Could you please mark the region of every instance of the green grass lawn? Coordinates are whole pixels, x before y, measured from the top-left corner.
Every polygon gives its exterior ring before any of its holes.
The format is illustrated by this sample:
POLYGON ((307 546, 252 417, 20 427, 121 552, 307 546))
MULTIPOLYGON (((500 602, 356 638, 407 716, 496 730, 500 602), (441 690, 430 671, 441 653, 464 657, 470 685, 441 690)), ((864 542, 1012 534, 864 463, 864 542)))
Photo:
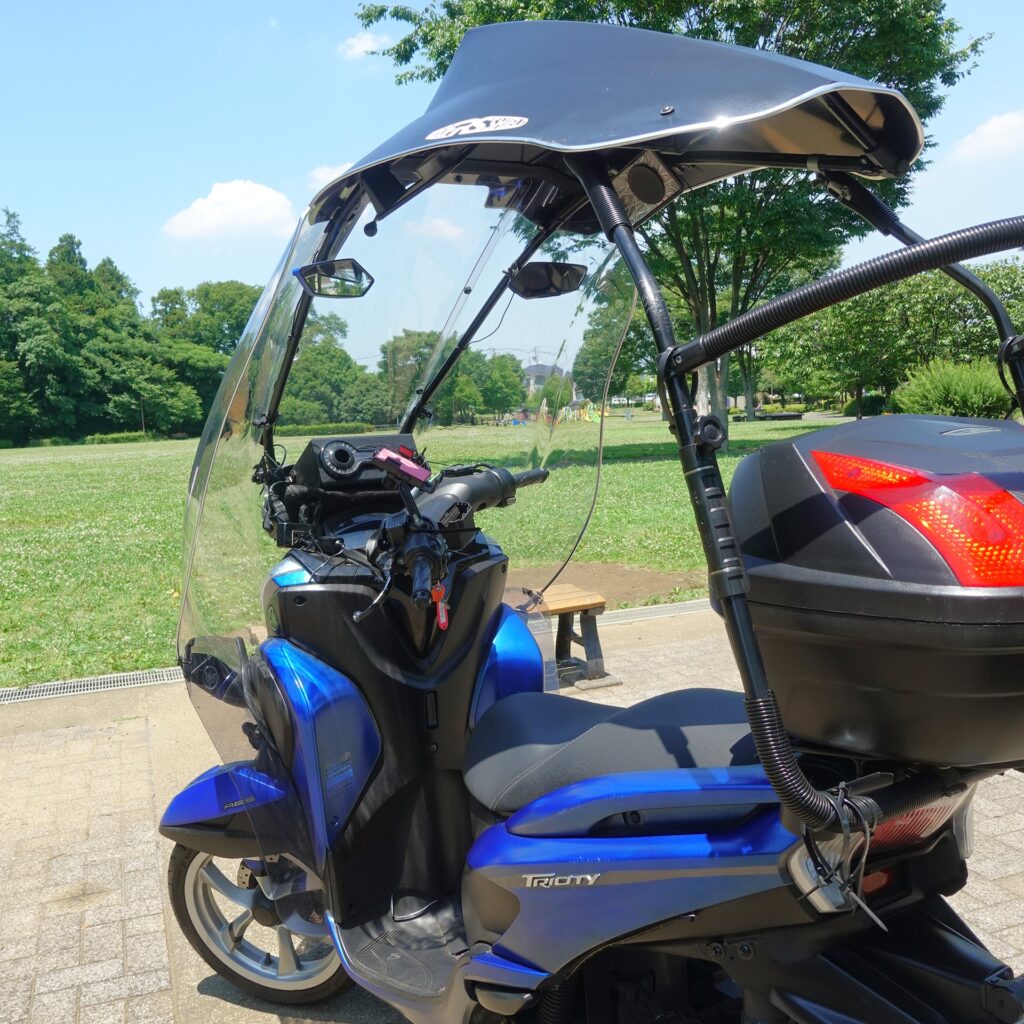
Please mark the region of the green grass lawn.
MULTIPOLYGON (((181 547, 184 497, 195 441, 0 451, 0 684, 6 686, 174 664, 174 641, 181 587, 181 547)), ((671 572, 699 568, 703 563, 672 440, 660 419, 640 417, 628 422, 617 416, 606 421, 605 461, 598 509, 577 555, 578 560, 619 563, 671 572)), ((489 513, 486 528, 502 541, 514 565, 551 565, 566 549, 590 500, 594 467, 565 466, 555 451, 551 479, 526 493, 513 509, 489 513)), ((513 462, 534 437, 529 428, 463 427, 431 430, 425 441, 428 459, 436 466, 458 461, 513 462)), ((807 421, 732 425, 730 451, 720 459, 728 483, 739 457, 767 442, 804 432, 824 424, 807 421)), ((570 443, 590 448, 597 427, 580 424, 566 431, 570 443)), ((289 437, 293 459, 304 442, 289 437)))

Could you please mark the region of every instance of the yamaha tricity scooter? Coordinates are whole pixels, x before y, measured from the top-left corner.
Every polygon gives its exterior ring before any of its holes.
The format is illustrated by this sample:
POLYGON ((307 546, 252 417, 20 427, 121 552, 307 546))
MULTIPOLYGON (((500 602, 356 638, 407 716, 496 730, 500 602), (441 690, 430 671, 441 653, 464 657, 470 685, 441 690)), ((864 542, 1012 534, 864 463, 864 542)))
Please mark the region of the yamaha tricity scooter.
POLYGON ((175 844, 169 876, 173 906, 187 938, 211 967, 247 991, 288 1004, 317 1000, 357 983, 418 1024, 736 1022, 947 1024, 1020 1019, 1024 988, 945 902, 966 883, 973 793, 979 780, 1024 763, 1024 441, 1018 423, 887 416, 768 446, 742 462, 728 501, 716 460, 723 426, 695 412, 692 379, 699 368, 799 316, 923 270, 943 268, 986 302, 1000 333, 999 362, 1018 398, 1024 394, 1021 342, 998 299, 956 261, 1024 244, 1024 216, 920 241, 862 182, 904 175, 923 147, 920 120, 900 93, 848 75, 764 53, 604 25, 539 22, 481 28, 467 34, 429 109, 314 197, 238 344, 199 445, 189 489, 179 655, 194 705, 223 759, 171 801, 160 828, 175 844), (546 651, 542 595, 592 512, 603 430, 600 409, 636 304, 647 314, 661 393, 744 692, 689 686, 620 710, 558 695, 546 651), (907 247, 800 288, 681 345, 635 229, 704 184, 763 167, 808 169, 831 194, 907 247), (343 427, 309 440, 290 462, 285 426, 331 419, 395 424, 374 434, 343 427), (542 514, 546 554, 528 548, 542 514), (506 551, 527 566, 510 587, 506 551))

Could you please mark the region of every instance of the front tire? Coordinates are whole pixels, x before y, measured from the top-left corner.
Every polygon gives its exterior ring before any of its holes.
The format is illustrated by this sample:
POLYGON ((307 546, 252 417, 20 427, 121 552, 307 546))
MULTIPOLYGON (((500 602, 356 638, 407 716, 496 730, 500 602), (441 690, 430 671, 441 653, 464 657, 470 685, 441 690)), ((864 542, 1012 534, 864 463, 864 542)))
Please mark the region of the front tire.
POLYGON ((235 986, 268 1001, 292 1005, 314 1003, 339 994, 352 985, 322 921, 322 913, 307 913, 308 926, 300 920, 301 932, 279 923, 266 926, 258 924, 252 911, 261 900, 259 889, 252 883, 243 886, 230 881, 228 873, 241 875, 244 866, 177 844, 171 854, 168 871, 170 901, 180 928, 193 948, 211 968, 235 986))

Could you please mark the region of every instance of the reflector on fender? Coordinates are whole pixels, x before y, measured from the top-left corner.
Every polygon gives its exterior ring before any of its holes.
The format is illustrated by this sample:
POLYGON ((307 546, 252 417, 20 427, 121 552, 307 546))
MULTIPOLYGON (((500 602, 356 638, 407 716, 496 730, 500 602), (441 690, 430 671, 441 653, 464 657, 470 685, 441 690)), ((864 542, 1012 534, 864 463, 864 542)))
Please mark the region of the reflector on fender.
POLYGON ((976 587, 1024 586, 1024 503, 980 474, 939 475, 855 456, 815 450, 812 454, 830 486, 835 490, 863 496, 893 511, 916 528, 936 548, 963 586, 976 587))

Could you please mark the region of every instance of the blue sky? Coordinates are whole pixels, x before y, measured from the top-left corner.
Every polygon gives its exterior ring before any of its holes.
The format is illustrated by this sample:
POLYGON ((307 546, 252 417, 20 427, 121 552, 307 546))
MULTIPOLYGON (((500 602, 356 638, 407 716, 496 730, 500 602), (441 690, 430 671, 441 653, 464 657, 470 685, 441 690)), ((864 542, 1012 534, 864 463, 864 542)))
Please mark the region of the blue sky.
MULTIPOLYGON (((19 212, 27 239, 44 255, 64 230, 79 236, 91 264, 109 254, 140 288, 144 309, 159 286, 233 277, 259 284, 269 277, 297 215, 331 170, 360 157, 428 105, 432 86, 395 84, 390 62, 364 53, 376 41, 358 26, 348 3, 316 7, 271 2, 146 4, 113 2, 89 5, 58 0, 48 4, 7 4, 0 18, 4 47, 5 86, 0 104, 6 151, 0 161, 0 204, 19 212)), ((1018 198, 1024 160, 1024 99, 1019 66, 1024 33, 1023 0, 949 0, 947 8, 970 36, 994 32, 977 70, 953 90, 944 110, 927 128, 936 145, 904 219, 925 234, 1021 211, 1018 198)), ((888 250, 892 243, 870 241, 851 247, 851 260, 888 250)), ((373 31, 395 37, 400 28, 385 26, 373 31)))

